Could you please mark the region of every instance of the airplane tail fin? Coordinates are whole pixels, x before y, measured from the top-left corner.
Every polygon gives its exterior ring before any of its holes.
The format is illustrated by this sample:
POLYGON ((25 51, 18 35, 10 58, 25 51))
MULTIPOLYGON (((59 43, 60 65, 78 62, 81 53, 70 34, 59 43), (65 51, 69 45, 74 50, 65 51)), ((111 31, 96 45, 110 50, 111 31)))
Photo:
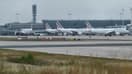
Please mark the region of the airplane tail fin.
POLYGON ((92 25, 88 22, 86 22, 86 27, 87 29, 91 29, 92 27, 92 25))
POLYGON ((47 23, 45 25, 46 30, 47 29, 52 29, 50 25, 47 23))
POLYGON ((57 29, 63 29, 63 27, 59 21, 56 22, 57 29))
POLYGON ((132 24, 127 24, 126 29, 126 30, 131 31, 132 31, 132 24))

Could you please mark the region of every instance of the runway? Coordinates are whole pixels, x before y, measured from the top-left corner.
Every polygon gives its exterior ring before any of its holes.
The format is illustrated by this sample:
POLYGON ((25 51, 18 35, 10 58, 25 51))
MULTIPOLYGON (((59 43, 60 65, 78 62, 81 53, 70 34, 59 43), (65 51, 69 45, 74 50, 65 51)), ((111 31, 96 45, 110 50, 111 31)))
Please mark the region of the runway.
POLYGON ((77 43, 73 43, 71 44, 67 42, 66 44, 65 44, 61 42, 59 43, 61 44, 56 44, 60 42, 56 42, 55 44, 41 44, 37 45, 39 44, 34 45, 36 44, 30 45, 32 44, 28 45, 30 44, 26 44, 26 41, 25 44, 17 45, 0 45, 0 48, 35 48, 39 47, 44 48, 48 48, 61 47, 116 47, 121 46, 119 47, 128 46, 132 46, 132 43, 125 43, 127 42, 121 43, 117 43, 113 42, 107 43, 90 43, 92 44, 88 43, 83 44, 85 43, 83 43, 79 44, 79 42, 77 43))
MULTIPOLYGON (((75 55, 86 56, 101 57, 110 58, 127 59, 132 60, 132 40, 128 41, 130 40, 121 40, 116 39, 115 41, 113 40, 88 40, 84 41, 86 40, 80 41, 0 41, 0 48, 5 48, 17 50, 32 51, 43 52, 59 54, 75 55)), ((128 38, 130 39, 130 37, 128 38)))

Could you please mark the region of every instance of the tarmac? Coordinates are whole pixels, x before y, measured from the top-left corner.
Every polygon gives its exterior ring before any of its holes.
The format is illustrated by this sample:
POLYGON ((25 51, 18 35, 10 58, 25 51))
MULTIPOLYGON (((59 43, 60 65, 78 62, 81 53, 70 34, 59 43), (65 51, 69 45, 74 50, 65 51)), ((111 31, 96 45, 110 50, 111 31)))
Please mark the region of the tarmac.
MULTIPOLYGON (((98 36, 92 37, 90 40, 88 37, 84 36, 74 36, 77 38, 86 38, 84 39, 88 38, 88 40, 70 41, 0 41, 0 48, 5 48, 17 50, 32 51, 40 52, 44 52, 58 54, 75 55, 84 56, 101 57, 108 58, 112 58, 123 59, 132 60, 132 36, 119 36, 115 37, 115 36, 107 38, 105 37, 98 36)), ((70 37, 69 35, 68 37, 70 37)))

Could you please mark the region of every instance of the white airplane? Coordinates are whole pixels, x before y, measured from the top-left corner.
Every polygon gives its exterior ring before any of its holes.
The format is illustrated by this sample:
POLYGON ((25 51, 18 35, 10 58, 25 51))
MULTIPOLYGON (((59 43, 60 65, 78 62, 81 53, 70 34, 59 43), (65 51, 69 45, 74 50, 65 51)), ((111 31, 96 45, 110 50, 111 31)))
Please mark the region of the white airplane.
POLYGON ((52 29, 50 25, 47 23, 45 25, 45 29, 41 30, 33 30, 34 34, 38 35, 36 34, 43 35, 51 35, 49 34, 54 35, 59 31, 56 29, 52 29))
POLYGON ((92 27, 88 24, 91 24, 89 23, 86 24, 86 28, 77 28, 79 29, 75 28, 64 28, 59 22, 59 21, 56 22, 57 30, 67 34, 67 33, 73 35, 82 35, 88 33, 90 34, 91 32, 90 28, 92 27))
MULTIPOLYGON (((92 33, 100 35, 110 36, 115 35, 126 35, 127 33, 127 36, 130 32, 131 31, 127 30, 127 26, 123 27, 117 28, 92 28, 92 26, 90 30, 91 32, 92 33)), ((87 23, 87 25, 88 25, 88 24, 87 23)))
POLYGON ((45 33, 50 33, 54 34, 58 32, 58 30, 56 29, 52 29, 48 23, 45 24, 45 29, 41 30, 34 30, 31 28, 26 28, 19 30, 21 31, 16 31, 16 34, 14 35, 44 35, 42 34, 46 35, 44 34, 48 35, 45 33))
POLYGON ((33 29, 31 28, 24 28, 26 29, 21 29, 21 32, 24 33, 33 33, 33 29))
POLYGON ((86 23, 86 28, 83 28, 73 29, 73 32, 76 32, 78 35, 89 34, 91 33, 91 29, 90 31, 91 26, 89 22, 86 23))
POLYGON ((130 33, 129 29, 128 31, 126 27, 122 28, 111 28, 114 29, 116 35, 128 35, 130 33))
POLYGON ((109 35, 110 36, 114 33, 116 32, 112 29, 98 28, 92 28, 89 22, 86 23, 86 28, 81 28, 77 29, 73 28, 63 28, 61 24, 57 21, 56 26, 57 24, 57 28, 60 32, 61 31, 65 33, 66 32, 67 33, 71 33, 75 32, 79 35, 81 35, 85 33, 90 34, 94 34, 107 35, 105 36, 109 35))
POLYGON ((130 34, 131 29, 130 31, 131 26, 129 26, 129 24, 126 26, 122 26, 118 27, 117 25, 117 28, 113 28, 115 31, 116 35, 126 35, 130 34))
POLYGON ((57 21, 56 24, 58 32, 64 33, 62 34, 65 35, 72 35, 73 31, 72 33, 73 29, 74 28, 63 28, 63 27, 59 21, 57 21))
POLYGON ((45 25, 45 32, 51 33, 55 33, 54 34, 58 32, 58 30, 56 29, 52 29, 50 25, 47 23, 45 25))
POLYGON ((132 24, 127 24, 126 29, 130 31, 132 34, 132 24))
POLYGON ((60 23, 58 20, 56 23, 57 29, 52 29, 48 23, 45 24, 46 29, 44 30, 33 30, 32 28, 24 29, 20 29, 22 30, 17 32, 25 35, 32 35, 38 33, 46 32, 51 33, 55 33, 53 34, 60 32, 64 33, 62 34, 65 35, 73 35, 73 33, 76 33, 77 35, 88 34, 103 35, 107 36, 118 35, 122 35, 129 34, 129 30, 126 29, 129 27, 119 28, 93 28, 89 22, 86 23, 86 28, 78 28, 80 29, 72 28, 63 28, 63 27, 60 23))
POLYGON ((89 22, 86 22, 86 28, 81 28, 77 30, 79 34, 79 30, 82 34, 93 35, 102 35, 111 36, 114 32, 114 30, 112 29, 98 28, 93 28, 89 22))
POLYGON ((23 29, 19 30, 21 31, 15 31, 15 35, 33 35, 34 33, 32 28, 25 28, 23 29))
POLYGON ((115 34, 115 31, 112 29, 99 28, 92 28, 91 27, 90 32, 96 35, 100 35, 111 36, 115 34))

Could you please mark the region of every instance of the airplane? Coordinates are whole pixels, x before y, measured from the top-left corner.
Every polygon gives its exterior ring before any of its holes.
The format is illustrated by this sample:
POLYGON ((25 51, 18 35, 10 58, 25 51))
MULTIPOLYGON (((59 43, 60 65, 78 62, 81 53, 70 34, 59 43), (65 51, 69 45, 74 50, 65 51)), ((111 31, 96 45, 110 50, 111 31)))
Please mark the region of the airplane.
POLYGON ((45 30, 46 32, 55 33, 59 31, 56 29, 52 29, 50 25, 47 23, 45 25, 45 30))
POLYGON ((32 26, 31 28, 23 28, 19 30, 16 30, 14 31, 15 35, 25 36, 32 35, 39 35, 39 32, 44 32, 44 30, 33 30, 32 26))
POLYGON ((56 23, 57 29, 59 33, 62 33, 62 35, 72 35, 73 34, 72 30, 73 32, 73 28, 64 28, 58 20, 56 23))
POLYGON ((91 23, 87 23, 86 28, 77 28, 79 29, 75 28, 64 28, 59 22, 58 20, 56 23, 56 25, 58 30, 64 33, 72 35, 82 35, 88 33, 88 34, 92 34, 90 29, 88 29, 92 27, 89 25, 91 23))
POLYGON ((77 29, 73 28, 63 28, 63 27, 57 20, 56 26, 57 24, 57 29, 60 31, 68 33, 72 33, 72 34, 76 32, 77 35, 82 35, 87 33, 88 34, 98 34, 108 36, 110 36, 116 32, 112 29, 98 28, 92 28, 90 23, 88 21, 86 24, 86 28, 81 28, 77 29))
POLYGON ((115 35, 121 35, 119 36, 128 35, 130 33, 129 29, 128 31, 126 27, 121 27, 123 28, 111 28, 114 29, 115 33, 115 35))
POLYGON ((58 31, 57 29, 52 29, 50 25, 47 23, 45 25, 45 30, 43 31, 49 33, 47 34, 55 35, 59 32, 58 31))
POLYGON ((93 28, 89 22, 86 22, 86 27, 88 31, 89 32, 85 32, 89 35, 98 35, 111 36, 115 34, 115 30, 114 30, 110 28, 109 29, 103 28, 93 28))
POLYGON ((130 31, 132 34, 132 24, 127 24, 126 29, 130 31))
POLYGON ((56 29, 52 29, 48 23, 45 24, 45 29, 41 30, 34 30, 31 28, 25 28, 18 30, 20 31, 15 31, 15 35, 45 35, 54 34, 58 32, 58 30, 56 29))
POLYGON ((33 29, 31 28, 26 28, 22 29, 19 30, 15 31, 14 30, 15 35, 34 35, 33 29))
MULTIPOLYGON (((127 26, 118 28, 91 28, 93 27, 89 24, 91 27, 90 31, 92 32, 90 33, 93 33, 97 35, 103 35, 107 36, 118 35, 127 35, 131 32, 127 29, 127 26)), ((88 24, 87 23, 87 25, 88 25, 88 24)))
POLYGON ((111 36, 115 34, 115 33, 114 29, 110 29, 100 28, 93 28, 89 30, 91 31, 90 32, 93 34, 98 35, 111 36))
MULTIPOLYGON (((50 25, 47 23, 45 25, 45 29, 41 30, 34 30, 30 31, 35 34, 33 35, 54 35, 59 31, 56 29, 52 29, 50 25)), ((28 33, 28 32, 27 31, 27 33, 28 33)))
POLYGON ((129 34, 129 30, 127 28, 129 27, 121 28, 93 28, 89 22, 86 22, 86 28, 78 28, 80 29, 72 28, 64 28, 58 20, 56 23, 57 29, 52 29, 48 23, 45 24, 45 28, 47 29, 43 30, 33 30, 32 28, 24 29, 19 30, 21 31, 16 31, 16 36, 17 34, 26 35, 35 35, 39 33, 42 33, 47 32, 52 34, 56 34, 57 32, 57 34, 62 33, 62 35, 84 35, 82 34, 91 35, 102 35, 107 36, 118 35, 122 35, 129 34))

